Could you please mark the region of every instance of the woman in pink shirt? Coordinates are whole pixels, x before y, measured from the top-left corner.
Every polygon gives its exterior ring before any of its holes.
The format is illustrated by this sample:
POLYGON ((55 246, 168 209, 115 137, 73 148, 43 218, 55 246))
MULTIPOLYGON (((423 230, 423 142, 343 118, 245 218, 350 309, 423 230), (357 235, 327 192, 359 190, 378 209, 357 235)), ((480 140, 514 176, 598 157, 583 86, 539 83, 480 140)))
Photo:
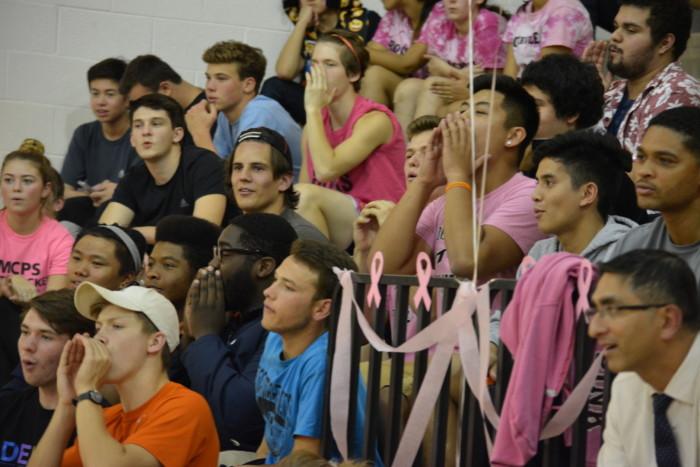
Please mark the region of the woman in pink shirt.
POLYGON ((365 74, 367 78, 362 80, 361 95, 384 105, 391 105, 395 89, 404 78, 413 74, 424 64, 427 47, 424 43, 416 42, 422 27, 437 0, 382 0, 387 12, 381 20, 371 42, 366 46, 370 56, 370 65, 365 74))
POLYGON ((72 237, 65 227, 44 213, 44 206, 51 195, 50 171, 51 167, 49 160, 41 154, 19 150, 11 153, 5 157, 1 170, 1 190, 4 209, 0 211, 0 297, 5 297, 15 302, 25 302, 37 293, 63 288, 67 285, 67 266, 73 241, 72 237), (15 275, 24 279, 13 279, 15 275))
POLYGON ((304 99, 307 121, 302 137, 304 156, 300 179, 302 183, 295 186, 301 195, 298 212, 311 222, 333 242, 344 248, 351 243, 353 222, 364 205, 378 198, 397 202, 405 190, 403 167, 405 144, 400 126, 392 112, 384 106, 358 95, 359 84, 368 62, 368 54, 359 37, 345 31, 335 30, 319 39, 312 56, 312 71, 308 73, 304 99))
POLYGON ((404 80, 397 88, 394 97, 394 110, 404 129, 415 118, 425 115, 445 116, 448 112, 459 110, 459 103, 468 97, 469 62, 475 66, 475 74, 494 69, 502 69, 505 64, 505 51, 502 41, 502 35, 505 29, 506 22, 504 17, 486 7, 486 0, 472 0, 470 9, 470 0, 443 0, 435 5, 416 42, 427 46, 427 73, 431 76, 426 79, 412 78, 404 80), (469 34, 473 33, 473 57, 469 57, 469 34))
POLYGON ((521 6, 509 21, 503 40, 507 47, 507 58, 504 73, 513 77, 519 77, 526 65, 547 55, 559 53, 573 53, 580 58, 586 47, 593 40, 593 30, 588 12, 579 0, 530 0, 521 6))

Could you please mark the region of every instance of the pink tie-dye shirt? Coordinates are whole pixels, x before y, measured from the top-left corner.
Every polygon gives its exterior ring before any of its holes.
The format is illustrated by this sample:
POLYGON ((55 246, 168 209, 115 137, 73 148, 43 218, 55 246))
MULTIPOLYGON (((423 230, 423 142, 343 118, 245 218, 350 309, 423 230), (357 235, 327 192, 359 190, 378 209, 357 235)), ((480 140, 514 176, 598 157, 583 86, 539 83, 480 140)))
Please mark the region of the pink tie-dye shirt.
POLYGON ((410 20, 403 12, 397 9, 388 11, 381 20, 371 41, 381 45, 390 51, 396 54, 402 55, 409 49, 413 42, 413 29, 411 25, 410 20))
MULTIPOLYGON (((469 36, 459 34, 454 23, 447 18, 443 2, 437 2, 422 28, 420 36, 416 41, 427 45, 429 54, 433 54, 446 61, 452 66, 460 69, 465 67, 470 63, 469 56, 469 36)), ((484 69, 503 68, 505 64, 505 49, 501 40, 506 24, 505 19, 500 15, 482 7, 473 23, 474 45, 474 56, 472 62, 484 69)))
POLYGON ((580 57, 587 46, 593 38, 593 31, 588 11, 578 0, 549 0, 544 7, 534 13, 532 9, 532 2, 523 5, 510 20, 503 38, 504 42, 513 46, 513 51, 518 68, 519 75, 527 64, 538 59, 543 47, 558 46, 567 47, 580 57))

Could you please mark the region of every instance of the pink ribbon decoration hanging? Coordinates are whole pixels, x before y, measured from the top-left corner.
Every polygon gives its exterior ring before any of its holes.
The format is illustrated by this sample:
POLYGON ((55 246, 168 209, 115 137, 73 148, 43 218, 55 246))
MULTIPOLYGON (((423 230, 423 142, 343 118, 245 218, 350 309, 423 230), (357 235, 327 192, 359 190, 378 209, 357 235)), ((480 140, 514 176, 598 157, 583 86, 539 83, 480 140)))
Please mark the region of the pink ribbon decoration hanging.
POLYGON ((372 260, 370 274, 371 281, 370 288, 367 294, 367 302, 368 306, 378 308, 381 302, 381 295, 379 289, 379 284, 383 271, 384 259, 382 251, 377 251, 372 260))
POLYGON ((432 267, 430 257, 424 252, 420 252, 417 257, 416 262, 416 274, 419 284, 418 288, 414 296, 414 310, 418 310, 422 301, 426 309, 430 309, 432 301, 428 288, 428 286, 432 273, 432 267))

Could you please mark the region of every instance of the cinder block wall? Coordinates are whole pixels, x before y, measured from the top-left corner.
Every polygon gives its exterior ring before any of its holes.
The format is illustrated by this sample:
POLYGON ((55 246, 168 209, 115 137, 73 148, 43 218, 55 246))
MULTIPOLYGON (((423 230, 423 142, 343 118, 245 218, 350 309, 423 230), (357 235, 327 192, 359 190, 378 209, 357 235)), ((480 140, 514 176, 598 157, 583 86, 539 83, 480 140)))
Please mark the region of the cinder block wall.
MULTIPOLYGON (((43 141, 54 166, 60 168, 73 130, 80 124, 92 120, 92 115, 87 105, 88 97, 85 74, 90 65, 108 56, 119 56, 128 60, 142 53, 155 53, 171 64, 186 80, 202 85, 204 66, 200 59, 202 51, 217 40, 233 39, 241 40, 263 49, 268 61, 268 75, 273 72, 276 58, 292 26, 281 9, 281 0, 0 0, 0 158, 18 146, 25 137, 33 137, 43 141)), ((365 0, 366 5, 382 14, 384 10, 380 0, 365 0)), ((508 9, 518 5, 521 0, 500 0, 508 9)))

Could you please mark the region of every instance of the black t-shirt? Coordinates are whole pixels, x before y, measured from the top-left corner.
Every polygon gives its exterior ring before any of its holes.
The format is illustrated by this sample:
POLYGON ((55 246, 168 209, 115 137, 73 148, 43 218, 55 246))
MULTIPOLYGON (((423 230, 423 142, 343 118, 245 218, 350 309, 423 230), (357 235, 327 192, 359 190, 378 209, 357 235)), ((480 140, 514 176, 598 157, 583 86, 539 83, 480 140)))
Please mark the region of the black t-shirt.
POLYGON ((0 395, 0 466, 22 466, 26 465, 33 449, 38 443, 46 428, 54 411, 45 409, 40 405, 38 388, 30 387, 19 391, 0 395))
POLYGON ((112 201, 117 202, 131 209, 135 214, 131 226, 154 226, 161 218, 174 214, 192 215, 196 200, 206 195, 217 194, 225 195, 223 161, 211 151, 193 146, 184 146, 182 150, 180 163, 173 177, 165 184, 157 185, 145 164, 133 167, 127 173, 117 186, 112 201))

